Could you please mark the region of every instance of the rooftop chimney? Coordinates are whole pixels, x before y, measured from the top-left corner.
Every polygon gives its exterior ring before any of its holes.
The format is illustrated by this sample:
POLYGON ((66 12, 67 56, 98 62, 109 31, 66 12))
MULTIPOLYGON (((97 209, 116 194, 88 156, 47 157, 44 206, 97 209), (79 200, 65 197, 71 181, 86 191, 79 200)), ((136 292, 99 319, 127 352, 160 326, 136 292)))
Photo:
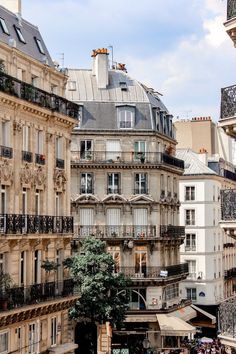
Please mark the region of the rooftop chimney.
POLYGON ((21 0, 0 0, 0 5, 4 7, 10 11, 16 14, 22 15, 21 14, 21 0))
POLYGON ((102 49, 93 50, 92 54, 93 60, 93 75, 95 75, 96 76, 98 88, 106 88, 108 85, 108 56, 109 54, 107 49, 105 48, 100 48, 102 49))
POLYGON ((202 149, 199 149, 198 157, 201 162, 203 162, 207 167, 208 163, 208 153, 206 149, 204 148, 200 148, 202 149))

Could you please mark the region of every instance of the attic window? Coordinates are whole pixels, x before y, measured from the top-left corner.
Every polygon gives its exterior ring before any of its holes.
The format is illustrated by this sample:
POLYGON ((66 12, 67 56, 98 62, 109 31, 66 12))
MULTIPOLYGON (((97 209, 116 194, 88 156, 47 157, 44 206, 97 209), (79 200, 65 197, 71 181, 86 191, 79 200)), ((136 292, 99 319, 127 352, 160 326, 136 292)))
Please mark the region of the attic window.
POLYGON ((3 33, 8 34, 6 35, 10 35, 8 28, 7 28, 5 20, 2 18, 0 18, 0 23, 3 33))
POLYGON ((74 81, 70 80, 69 82, 68 80, 68 91, 76 91, 76 81, 74 81))
POLYGON ((45 55, 45 52, 43 48, 41 40, 35 37, 34 38, 36 43, 39 51, 40 53, 45 55))
POLYGON ((127 89, 127 83, 125 82, 120 82, 119 84, 122 91, 127 91, 128 87, 127 89))
POLYGON ((17 34, 19 41, 23 43, 27 43, 26 42, 24 38, 20 28, 15 26, 14 24, 14 27, 17 34))

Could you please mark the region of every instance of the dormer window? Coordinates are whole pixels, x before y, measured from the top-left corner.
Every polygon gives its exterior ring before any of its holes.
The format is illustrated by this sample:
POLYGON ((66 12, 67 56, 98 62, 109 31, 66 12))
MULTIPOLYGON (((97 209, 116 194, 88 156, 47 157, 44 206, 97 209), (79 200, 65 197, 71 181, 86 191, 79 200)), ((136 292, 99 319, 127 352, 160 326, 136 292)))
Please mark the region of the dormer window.
POLYGON ((8 34, 6 35, 10 35, 8 28, 7 28, 5 20, 2 18, 0 18, 0 25, 2 29, 3 33, 8 34))
POLYGON ((127 106, 122 106, 117 108, 118 118, 118 128, 121 129, 132 129, 134 125, 135 117, 135 107, 127 106))
POLYGON ((45 55, 45 52, 43 47, 42 44, 41 40, 36 37, 34 37, 36 43, 39 51, 41 54, 45 55))
POLYGON ((127 88, 127 83, 125 82, 120 82, 119 84, 122 92, 123 91, 127 91, 128 87, 127 88))
POLYGON ((17 34, 18 40, 19 38, 19 41, 25 44, 26 42, 24 38, 20 28, 15 26, 14 24, 14 26, 15 30, 17 34))

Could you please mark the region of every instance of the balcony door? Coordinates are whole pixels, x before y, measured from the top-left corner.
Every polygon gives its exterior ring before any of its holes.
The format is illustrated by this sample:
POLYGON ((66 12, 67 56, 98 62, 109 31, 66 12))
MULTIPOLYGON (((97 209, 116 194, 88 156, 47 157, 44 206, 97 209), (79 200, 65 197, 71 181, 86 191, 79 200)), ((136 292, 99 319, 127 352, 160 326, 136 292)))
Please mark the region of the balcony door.
POLYGON ((91 208, 80 208, 80 234, 84 236, 89 236, 93 233, 94 225, 94 210, 91 208))
POLYGON ((107 229, 107 236, 110 237, 118 237, 119 235, 120 223, 121 225, 120 209, 118 208, 108 208, 107 211, 106 215, 107 229))
POLYGON ((121 150, 120 141, 118 140, 107 140, 106 143, 106 160, 110 160, 117 161, 120 159, 121 155, 121 150))
POLYGON ((148 215, 147 209, 145 208, 137 208, 133 210, 133 218, 134 232, 134 236, 138 238, 142 238, 147 236, 148 215))
POLYGON ((146 247, 137 247, 134 254, 135 258, 135 272, 136 276, 144 277, 146 276, 147 260, 147 252, 146 247))

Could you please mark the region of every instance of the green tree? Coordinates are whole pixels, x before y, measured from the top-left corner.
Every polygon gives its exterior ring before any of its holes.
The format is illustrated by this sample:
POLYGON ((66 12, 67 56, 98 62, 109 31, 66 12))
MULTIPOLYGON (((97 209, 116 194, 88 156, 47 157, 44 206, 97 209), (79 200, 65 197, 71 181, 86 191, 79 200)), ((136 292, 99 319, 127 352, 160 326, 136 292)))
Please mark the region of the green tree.
POLYGON ((79 298, 74 306, 70 311, 71 318, 82 321, 88 321, 102 323, 108 321, 113 325, 118 325, 122 323, 125 317, 125 313, 128 307, 129 297, 127 288, 130 284, 130 280, 124 277, 123 273, 115 274, 114 271, 114 261, 111 255, 106 252, 106 243, 100 240, 88 236, 83 242, 82 245, 81 253, 72 258, 73 261, 70 266, 71 273, 76 285, 78 286, 79 298))

